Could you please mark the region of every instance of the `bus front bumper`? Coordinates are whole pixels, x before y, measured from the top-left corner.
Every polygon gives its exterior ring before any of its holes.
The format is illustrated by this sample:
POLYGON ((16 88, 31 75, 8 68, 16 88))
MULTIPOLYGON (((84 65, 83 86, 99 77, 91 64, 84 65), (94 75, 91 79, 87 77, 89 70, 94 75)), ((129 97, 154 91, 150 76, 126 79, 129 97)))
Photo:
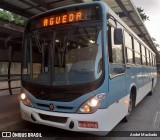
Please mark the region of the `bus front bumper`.
POLYGON ((20 100, 21 115, 23 120, 26 120, 35 123, 46 125, 50 126, 67 130, 74 131, 90 133, 100 135, 105 135, 107 134, 107 130, 106 125, 107 127, 107 121, 106 123, 107 118, 106 113, 107 115, 107 109, 98 109, 95 113, 91 114, 85 114, 67 113, 63 113, 47 111, 41 110, 26 106, 20 100))

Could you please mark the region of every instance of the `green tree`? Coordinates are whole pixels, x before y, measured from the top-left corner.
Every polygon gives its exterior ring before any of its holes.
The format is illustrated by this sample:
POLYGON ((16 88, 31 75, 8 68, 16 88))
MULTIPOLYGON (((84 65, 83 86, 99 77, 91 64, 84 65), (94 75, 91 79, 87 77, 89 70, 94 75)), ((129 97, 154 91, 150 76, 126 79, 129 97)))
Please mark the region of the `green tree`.
POLYGON ((155 42, 157 40, 153 37, 152 36, 152 41, 155 42))
POLYGON ((160 45, 157 43, 156 42, 157 40, 153 37, 152 36, 152 40, 155 46, 155 47, 160 49, 160 45))
POLYGON ((0 19, 4 20, 11 21, 11 17, 12 17, 10 13, 8 11, 4 10, 0 10, 0 19))
POLYGON ((27 18, 21 16, 11 12, 1 9, 0 12, 0 19, 7 21, 14 22, 15 24, 24 25, 26 24, 27 20, 27 18))
POLYGON ((27 21, 27 19, 21 16, 14 13, 12 13, 12 17, 14 20, 16 24, 25 25, 27 21))
POLYGON ((144 9, 140 8, 142 7, 137 7, 137 10, 140 16, 143 21, 149 20, 149 16, 146 15, 146 13, 144 13, 144 9))

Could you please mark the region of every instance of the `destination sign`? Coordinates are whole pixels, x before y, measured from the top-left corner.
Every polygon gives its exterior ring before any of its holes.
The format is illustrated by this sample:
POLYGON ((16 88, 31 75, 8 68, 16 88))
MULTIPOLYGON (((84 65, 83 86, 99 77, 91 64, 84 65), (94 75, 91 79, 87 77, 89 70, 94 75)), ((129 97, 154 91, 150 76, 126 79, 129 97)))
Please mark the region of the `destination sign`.
POLYGON ((46 27, 51 26, 62 24, 74 22, 78 22, 83 20, 84 18, 84 13, 81 11, 74 12, 76 11, 68 13, 62 13, 55 15, 50 16, 48 17, 44 17, 42 20, 42 27, 46 27))
POLYGON ((100 6, 94 5, 90 5, 88 6, 83 6, 71 7, 66 9, 62 9, 50 11, 37 16, 32 18, 29 22, 27 26, 27 30, 33 30, 45 28, 50 27, 59 26, 57 25, 62 25, 79 22, 93 21, 97 21, 103 18, 101 13, 100 6))

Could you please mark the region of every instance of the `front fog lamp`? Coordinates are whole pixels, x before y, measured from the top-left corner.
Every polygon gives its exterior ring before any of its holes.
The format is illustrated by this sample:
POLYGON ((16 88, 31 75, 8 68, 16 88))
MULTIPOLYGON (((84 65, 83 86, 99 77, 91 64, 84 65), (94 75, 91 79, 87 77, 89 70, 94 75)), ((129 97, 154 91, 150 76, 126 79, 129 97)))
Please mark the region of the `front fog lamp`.
POLYGON ((97 95, 86 101, 86 102, 81 105, 77 112, 78 113, 93 113, 98 110, 99 106, 100 108, 101 103, 105 97, 107 95, 105 93, 101 93, 97 95))
POLYGON ((32 105, 30 100, 26 95, 25 93, 21 93, 20 97, 22 102, 23 102, 24 105, 31 107, 32 105))

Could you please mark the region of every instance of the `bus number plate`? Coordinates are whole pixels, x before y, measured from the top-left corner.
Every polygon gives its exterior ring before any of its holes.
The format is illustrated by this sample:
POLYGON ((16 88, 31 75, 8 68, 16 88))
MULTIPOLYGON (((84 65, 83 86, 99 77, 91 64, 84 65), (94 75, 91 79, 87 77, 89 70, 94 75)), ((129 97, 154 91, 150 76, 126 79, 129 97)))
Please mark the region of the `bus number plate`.
POLYGON ((79 121, 78 124, 79 127, 88 128, 98 128, 98 123, 96 122, 91 122, 83 121, 79 121))

